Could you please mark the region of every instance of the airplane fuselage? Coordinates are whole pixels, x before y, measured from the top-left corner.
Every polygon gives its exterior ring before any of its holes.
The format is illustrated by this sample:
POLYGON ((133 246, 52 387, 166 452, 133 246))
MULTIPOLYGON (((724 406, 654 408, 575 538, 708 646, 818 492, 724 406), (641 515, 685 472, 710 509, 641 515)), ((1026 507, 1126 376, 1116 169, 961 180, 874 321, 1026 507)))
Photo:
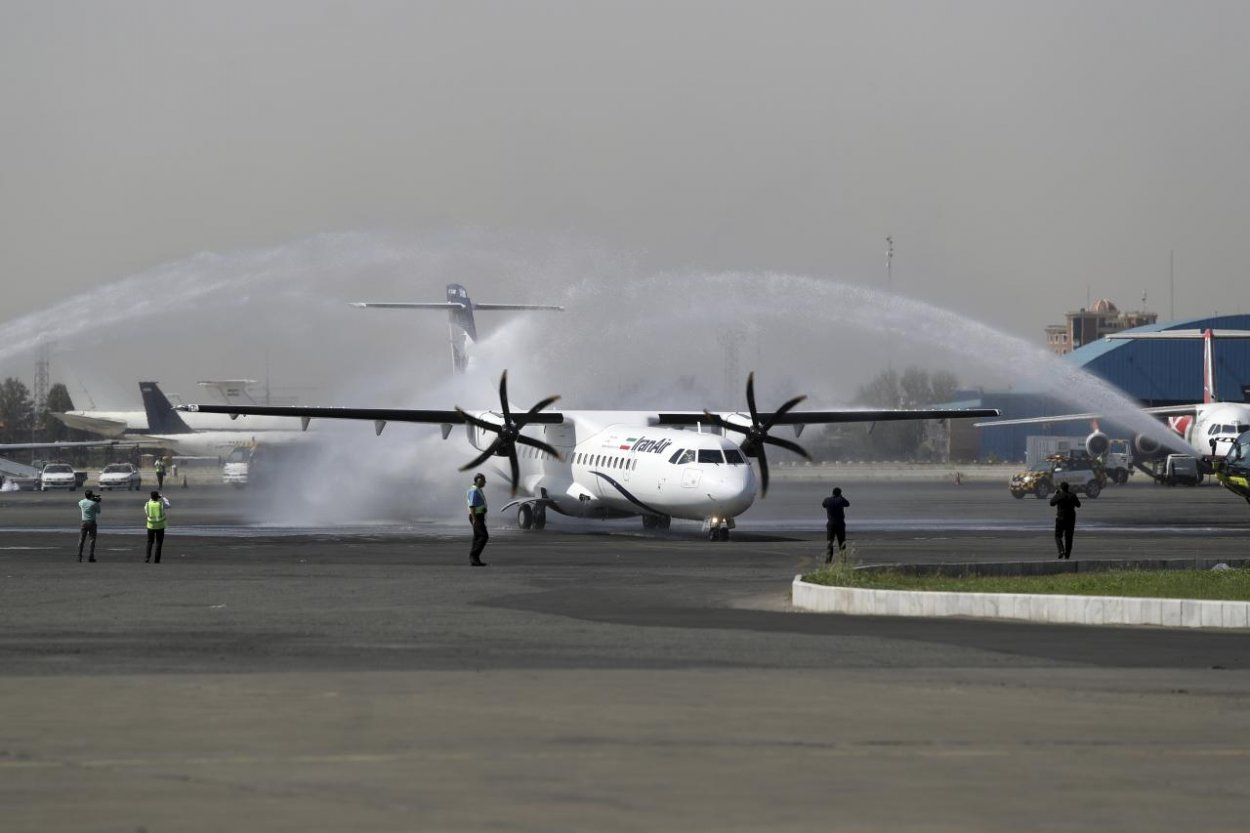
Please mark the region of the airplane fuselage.
MULTIPOLYGON (((562 451, 563 460, 537 449, 522 448, 518 458, 520 474, 518 491, 532 498, 546 498, 549 506, 564 515, 599 518, 637 516, 705 521, 733 519, 751 507, 757 493, 757 476, 736 442, 717 433, 647 426, 647 414, 626 412, 565 412, 564 424, 532 426, 523 432, 562 451)), ((467 426, 470 444, 484 450, 494 436, 471 426, 467 426)), ((488 412, 477 415, 484 420, 496 416, 488 412)))
POLYGON ((1224 457, 1232 447, 1238 436, 1250 429, 1250 405, 1235 403, 1217 403, 1198 405, 1193 416, 1175 416, 1168 419, 1169 426, 1177 433, 1200 455, 1209 455, 1215 457, 1224 457))

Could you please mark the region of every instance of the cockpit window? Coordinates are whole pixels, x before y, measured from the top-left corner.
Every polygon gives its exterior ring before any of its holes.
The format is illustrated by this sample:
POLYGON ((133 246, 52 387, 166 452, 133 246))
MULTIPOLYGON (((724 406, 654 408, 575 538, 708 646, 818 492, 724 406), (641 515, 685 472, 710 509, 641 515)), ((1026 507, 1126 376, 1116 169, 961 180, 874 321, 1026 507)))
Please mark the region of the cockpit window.
POLYGON ((723 452, 719 449, 699 449, 697 458, 699 463, 711 463, 720 464, 725 462, 723 452))
POLYGON ((669 462, 673 464, 677 464, 681 455, 682 455, 685 449, 677 449, 670 457, 669 462))
POLYGON ((746 463, 740 451, 736 449, 730 449, 725 451, 725 456, 728 463, 734 465, 741 465, 746 463))

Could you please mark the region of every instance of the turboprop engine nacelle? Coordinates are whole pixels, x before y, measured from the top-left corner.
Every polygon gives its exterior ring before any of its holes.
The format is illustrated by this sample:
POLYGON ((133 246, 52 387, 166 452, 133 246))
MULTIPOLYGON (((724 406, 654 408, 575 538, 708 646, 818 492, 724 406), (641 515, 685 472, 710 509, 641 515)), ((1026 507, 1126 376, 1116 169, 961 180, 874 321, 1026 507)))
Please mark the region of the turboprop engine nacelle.
POLYGON ((1090 456, 1095 457, 1100 457, 1108 451, 1110 444, 1109 437, 1101 431, 1095 430, 1086 438, 1085 447, 1090 456))
MULTIPOLYGON (((496 438, 496 434, 466 422, 465 426, 467 439, 472 447, 483 450, 490 446, 496 438)), ((492 412, 479 412, 471 414, 484 422, 502 426, 503 420, 499 414, 492 412)))

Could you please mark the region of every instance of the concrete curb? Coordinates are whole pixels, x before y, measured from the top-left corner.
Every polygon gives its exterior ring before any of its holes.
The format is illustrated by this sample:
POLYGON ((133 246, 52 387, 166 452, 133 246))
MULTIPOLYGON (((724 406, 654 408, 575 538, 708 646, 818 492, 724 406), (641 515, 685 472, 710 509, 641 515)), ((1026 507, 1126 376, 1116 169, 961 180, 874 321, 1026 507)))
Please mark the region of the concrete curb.
POLYGON ((976 617, 1054 623, 1096 625, 1146 625, 1175 628, 1250 628, 1250 602, 1091 596, 902 591, 823 586, 804 582, 801 575, 796 575, 792 585, 792 605, 804 611, 858 615, 934 617, 976 617))

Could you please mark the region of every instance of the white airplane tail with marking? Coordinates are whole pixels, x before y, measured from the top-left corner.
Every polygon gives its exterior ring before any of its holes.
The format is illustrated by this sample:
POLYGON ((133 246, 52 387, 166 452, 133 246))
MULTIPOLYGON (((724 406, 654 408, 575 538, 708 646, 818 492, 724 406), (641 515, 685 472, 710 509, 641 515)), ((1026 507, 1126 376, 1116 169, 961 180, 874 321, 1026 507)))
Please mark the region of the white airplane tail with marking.
POLYGON ((354 302, 353 306, 365 308, 420 309, 442 309, 448 312, 453 372, 459 374, 466 372, 468 366, 470 345, 477 339, 473 310, 532 310, 563 311, 563 307, 554 305, 496 304, 472 302, 464 286, 453 283, 446 286, 447 301, 443 302, 354 302))

